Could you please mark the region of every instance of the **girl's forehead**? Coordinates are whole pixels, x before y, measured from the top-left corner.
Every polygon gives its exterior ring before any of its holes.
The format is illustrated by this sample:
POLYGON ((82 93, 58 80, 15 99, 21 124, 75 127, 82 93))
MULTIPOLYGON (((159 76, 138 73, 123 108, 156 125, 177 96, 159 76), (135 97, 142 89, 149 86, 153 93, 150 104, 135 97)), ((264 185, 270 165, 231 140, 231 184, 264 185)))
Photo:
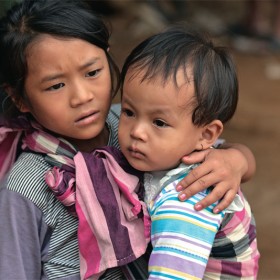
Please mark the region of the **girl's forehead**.
POLYGON ((76 38, 72 38, 56 37, 48 35, 42 35, 36 39, 27 47, 26 52, 26 56, 27 60, 38 60, 34 63, 39 63, 43 61, 47 64, 51 59, 51 61, 62 62, 67 63, 67 59, 81 61, 89 59, 89 57, 96 58, 106 59, 106 56, 104 50, 86 41, 76 38))
POLYGON ((43 83, 47 80, 54 79, 54 77, 65 77, 79 73, 83 73, 93 67, 102 67, 106 66, 106 71, 108 63, 106 54, 102 49, 81 39, 72 39, 58 38, 50 36, 44 36, 32 44, 26 53, 27 69, 27 74, 26 79, 37 79, 43 83))
POLYGON ((37 53, 38 49, 43 49, 43 51, 49 50, 58 51, 62 48, 68 49, 67 48, 71 47, 71 45, 79 45, 83 46, 87 45, 93 47, 98 48, 98 47, 84 40, 78 38, 68 37, 64 37, 54 36, 47 34, 43 34, 39 35, 27 46, 26 51, 27 54, 32 54, 32 52, 36 51, 37 53), (54 47, 59 47, 59 49, 54 49, 56 50, 51 49, 54 47))

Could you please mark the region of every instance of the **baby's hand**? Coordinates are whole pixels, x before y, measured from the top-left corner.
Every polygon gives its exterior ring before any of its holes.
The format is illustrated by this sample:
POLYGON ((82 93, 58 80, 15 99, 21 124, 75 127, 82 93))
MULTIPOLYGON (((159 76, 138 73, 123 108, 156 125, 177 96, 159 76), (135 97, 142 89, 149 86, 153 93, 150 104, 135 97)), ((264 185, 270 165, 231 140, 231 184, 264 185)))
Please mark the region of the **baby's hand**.
POLYGON ((244 173, 244 165, 240 164, 241 160, 244 164, 244 155, 239 151, 235 149, 209 149, 203 151, 195 152, 183 158, 182 161, 187 164, 202 162, 198 167, 194 169, 183 179, 177 184, 177 191, 180 191, 179 199, 183 201, 189 198, 195 194, 213 185, 214 189, 202 200, 195 204, 195 209, 198 211, 218 201, 220 201, 217 206, 213 210, 214 213, 218 213, 226 208, 230 205, 238 191, 241 181, 242 176, 244 173))

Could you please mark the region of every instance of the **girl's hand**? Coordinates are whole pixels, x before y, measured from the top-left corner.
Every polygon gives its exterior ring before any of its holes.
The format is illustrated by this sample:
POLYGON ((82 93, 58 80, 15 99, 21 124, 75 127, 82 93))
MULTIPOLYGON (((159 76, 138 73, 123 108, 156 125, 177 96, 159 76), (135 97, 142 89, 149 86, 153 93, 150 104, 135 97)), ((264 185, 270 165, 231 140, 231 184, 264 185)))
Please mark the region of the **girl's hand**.
POLYGON ((210 205, 219 200, 221 200, 217 206, 213 210, 214 213, 218 213, 228 207, 233 200, 239 188, 241 182, 250 179, 253 175, 255 171, 255 159, 251 151, 246 147, 240 144, 226 144, 220 149, 210 149, 193 153, 183 158, 182 161, 187 164, 202 162, 198 167, 193 170, 183 179, 177 184, 177 191, 181 191, 178 198, 183 201, 194 195, 194 194, 211 186, 214 186, 213 191, 202 200, 195 204, 195 209, 198 211, 210 205))

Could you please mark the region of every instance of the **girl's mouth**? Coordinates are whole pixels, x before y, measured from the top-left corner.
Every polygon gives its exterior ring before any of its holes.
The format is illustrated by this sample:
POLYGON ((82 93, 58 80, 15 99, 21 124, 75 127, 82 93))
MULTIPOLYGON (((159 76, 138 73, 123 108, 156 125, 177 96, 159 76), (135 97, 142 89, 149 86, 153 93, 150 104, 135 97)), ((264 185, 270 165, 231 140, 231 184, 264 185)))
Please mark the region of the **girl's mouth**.
POLYGON ((94 123, 98 119, 99 115, 100 114, 96 111, 92 112, 90 112, 83 114, 76 120, 75 119, 75 124, 79 126, 83 126, 88 125, 94 123))

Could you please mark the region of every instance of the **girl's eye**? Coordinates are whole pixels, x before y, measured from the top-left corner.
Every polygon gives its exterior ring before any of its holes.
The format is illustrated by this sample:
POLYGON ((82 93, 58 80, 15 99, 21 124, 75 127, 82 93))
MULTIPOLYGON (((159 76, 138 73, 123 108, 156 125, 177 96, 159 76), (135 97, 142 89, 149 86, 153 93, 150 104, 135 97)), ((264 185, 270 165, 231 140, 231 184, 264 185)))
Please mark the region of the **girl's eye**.
POLYGON ((126 116, 129 117, 133 117, 134 115, 132 111, 128 109, 122 109, 122 113, 126 116))
POLYGON ((160 127, 167 127, 168 125, 165 121, 158 119, 159 120, 154 120, 154 122, 153 122, 155 126, 160 127))
POLYGON ((97 69, 92 71, 91 71, 86 74, 86 77, 95 77, 100 73, 101 69, 97 69))
POLYGON ((47 90, 52 91, 58 90, 59 89, 65 86, 65 84, 63 83, 59 83, 57 84, 56 84, 48 88, 47 89, 47 90))

